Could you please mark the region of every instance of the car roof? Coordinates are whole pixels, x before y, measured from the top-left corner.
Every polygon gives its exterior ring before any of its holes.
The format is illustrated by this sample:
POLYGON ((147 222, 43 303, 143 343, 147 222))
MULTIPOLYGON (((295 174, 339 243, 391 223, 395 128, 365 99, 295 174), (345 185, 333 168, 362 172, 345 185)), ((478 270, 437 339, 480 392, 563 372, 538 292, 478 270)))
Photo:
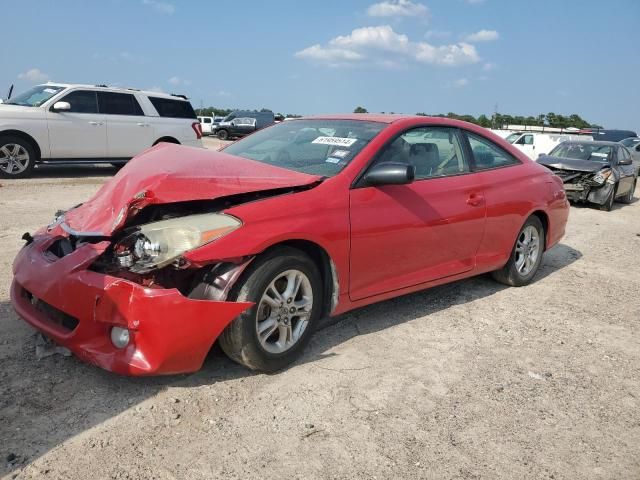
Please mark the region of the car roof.
POLYGON ((573 140, 573 141, 562 142, 564 143, 578 145, 587 144, 585 145, 607 146, 620 146, 620 142, 604 141, 591 141, 587 140, 581 141, 577 141, 573 140))
POLYGON ((127 93, 140 93, 149 96, 159 97, 176 100, 189 101, 185 98, 174 94, 163 93, 165 92, 148 91, 134 88, 118 87, 100 85, 78 84, 74 84, 53 82, 49 82, 41 86, 52 86, 66 88, 84 88, 110 92, 127 93))
POLYGON ((319 115, 305 116, 298 119, 330 120, 353 120, 370 121, 389 124, 399 120, 415 118, 417 119, 422 118, 422 119, 429 118, 437 118, 435 117, 429 117, 398 114, 370 114, 341 114, 319 115))

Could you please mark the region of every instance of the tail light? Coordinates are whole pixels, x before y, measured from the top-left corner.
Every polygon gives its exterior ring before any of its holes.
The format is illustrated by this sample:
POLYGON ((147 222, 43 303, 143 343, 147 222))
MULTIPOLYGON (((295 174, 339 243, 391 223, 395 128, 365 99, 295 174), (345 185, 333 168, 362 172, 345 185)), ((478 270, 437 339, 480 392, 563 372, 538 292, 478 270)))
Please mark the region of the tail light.
POLYGON ((196 134, 197 139, 201 139, 202 137, 202 128, 200 122, 193 122, 191 126, 192 126, 192 128, 196 134))

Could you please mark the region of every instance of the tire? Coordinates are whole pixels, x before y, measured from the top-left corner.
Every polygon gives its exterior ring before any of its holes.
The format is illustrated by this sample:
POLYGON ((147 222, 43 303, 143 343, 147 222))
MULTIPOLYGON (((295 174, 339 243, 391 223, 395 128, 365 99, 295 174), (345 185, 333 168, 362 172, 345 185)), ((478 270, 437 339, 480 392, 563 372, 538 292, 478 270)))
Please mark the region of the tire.
POLYGON ((517 287, 528 285, 534 278, 540 266, 545 248, 545 244, 546 232, 540 220, 537 216, 531 216, 527 220, 519 232, 513 247, 509 260, 502 269, 493 272, 492 275, 495 280, 506 285, 517 287), (522 257, 527 256, 529 251, 526 242, 527 233, 534 233, 531 229, 535 229, 537 236, 537 252, 534 258, 529 258, 527 269, 521 268, 527 264, 522 262, 522 257))
POLYGON ((229 132, 226 130, 222 129, 217 132, 217 137, 221 140, 227 140, 229 137, 229 132))
POLYGON ((617 188, 618 186, 617 183, 611 191, 604 204, 600 206, 600 210, 609 212, 612 210, 615 199, 617 188))
POLYGON ((623 203, 627 204, 631 204, 633 201, 635 191, 637 183, 637 179, 635 179, 632 186, 630 190, 620 201, 623 203))
POLYGON ((0 178, 26 178, 30 177, 38 159, 34 146, 29 142, 20 137, 12 135, 0 136, 0 178))
POLYGON ((322 315, 323 295, 323 285, 318 268, 308 256, 299 250, 287 247, 272 250, 254 261, 243 274, 230 293, 229 300, 254 302, 254 306, 237 317, 224 331, 219 338, 220 347, 230 359, 255 371, 272 372, 279 370, 292 363, 302 352, 322 315), (289 302, 285 297, 278 308, 276 297, 272 288, 278 289, 278 293, 285 293, 290 281, 297 273, 301 274, 299 286, 294 300, 289 302), (306 313, 300 316, 291 315, 296 305, 305 305, 306 313), (259 336, 258 329, 262 330, 262 342, 259 336), (309 292, 313 298, 308 302, 309 292), (291 343, 287 345, 287 339, 291 339, 291 343), (287 332, 283 339, 282 332, 287 332), (265 296, 270 300, 264 301, 265 296))

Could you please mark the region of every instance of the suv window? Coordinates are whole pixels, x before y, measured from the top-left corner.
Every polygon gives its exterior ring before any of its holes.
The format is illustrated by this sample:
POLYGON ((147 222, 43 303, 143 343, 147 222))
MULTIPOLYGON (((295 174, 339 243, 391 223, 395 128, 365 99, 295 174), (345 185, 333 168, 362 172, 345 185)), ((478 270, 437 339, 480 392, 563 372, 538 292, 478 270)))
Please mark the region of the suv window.
POLYGON ((477 135, 467 132, 467 135, 474 158, 476 170, 486 170, 520 163, 517 159, 494 143, 477 135))
POLYGON ((74 113, 80 113, 93 114, 98 113, 98 108, 96 92, 92 91, 76 90, 63 97, 60 101, 63 101, 69 103, 71 107, 67 112, 74 113))
POLYGON ((423 127, 410 130, 397 138, 382 151, 375 163, 392 162, 409 163, 415 167, 416 173, 416 179, 423 179, 461 174, 470 172, 470 167, 463 153, 457 129, 441 127, 423 127))
POLYGON ((158 112, 158 114, 162 117, 181 118, 196 119, 197 117, 190 103, 186 101, 154 97, 149 97, 149 99, 158 112))
POLYGON ((144 114, 135 96, 131 94, 108 92, 98 92, 99 113, 118 115, 143 116, 144 114))
POLYGON ((619 147, 618 160, 626 160, 630 159, 630 155, 627 150, 623 147, 619 147))

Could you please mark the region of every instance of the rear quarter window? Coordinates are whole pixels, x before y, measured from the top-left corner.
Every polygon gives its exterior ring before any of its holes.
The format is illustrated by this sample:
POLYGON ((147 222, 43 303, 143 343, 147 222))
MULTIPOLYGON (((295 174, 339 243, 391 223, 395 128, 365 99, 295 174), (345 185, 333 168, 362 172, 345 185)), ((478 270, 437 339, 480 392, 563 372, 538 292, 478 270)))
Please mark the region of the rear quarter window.
POLYGON ((160 117, 194 119, 198 119, 190 103, 186 101, 155 97, 148 97, 154 107, 157 111, 160 117))

